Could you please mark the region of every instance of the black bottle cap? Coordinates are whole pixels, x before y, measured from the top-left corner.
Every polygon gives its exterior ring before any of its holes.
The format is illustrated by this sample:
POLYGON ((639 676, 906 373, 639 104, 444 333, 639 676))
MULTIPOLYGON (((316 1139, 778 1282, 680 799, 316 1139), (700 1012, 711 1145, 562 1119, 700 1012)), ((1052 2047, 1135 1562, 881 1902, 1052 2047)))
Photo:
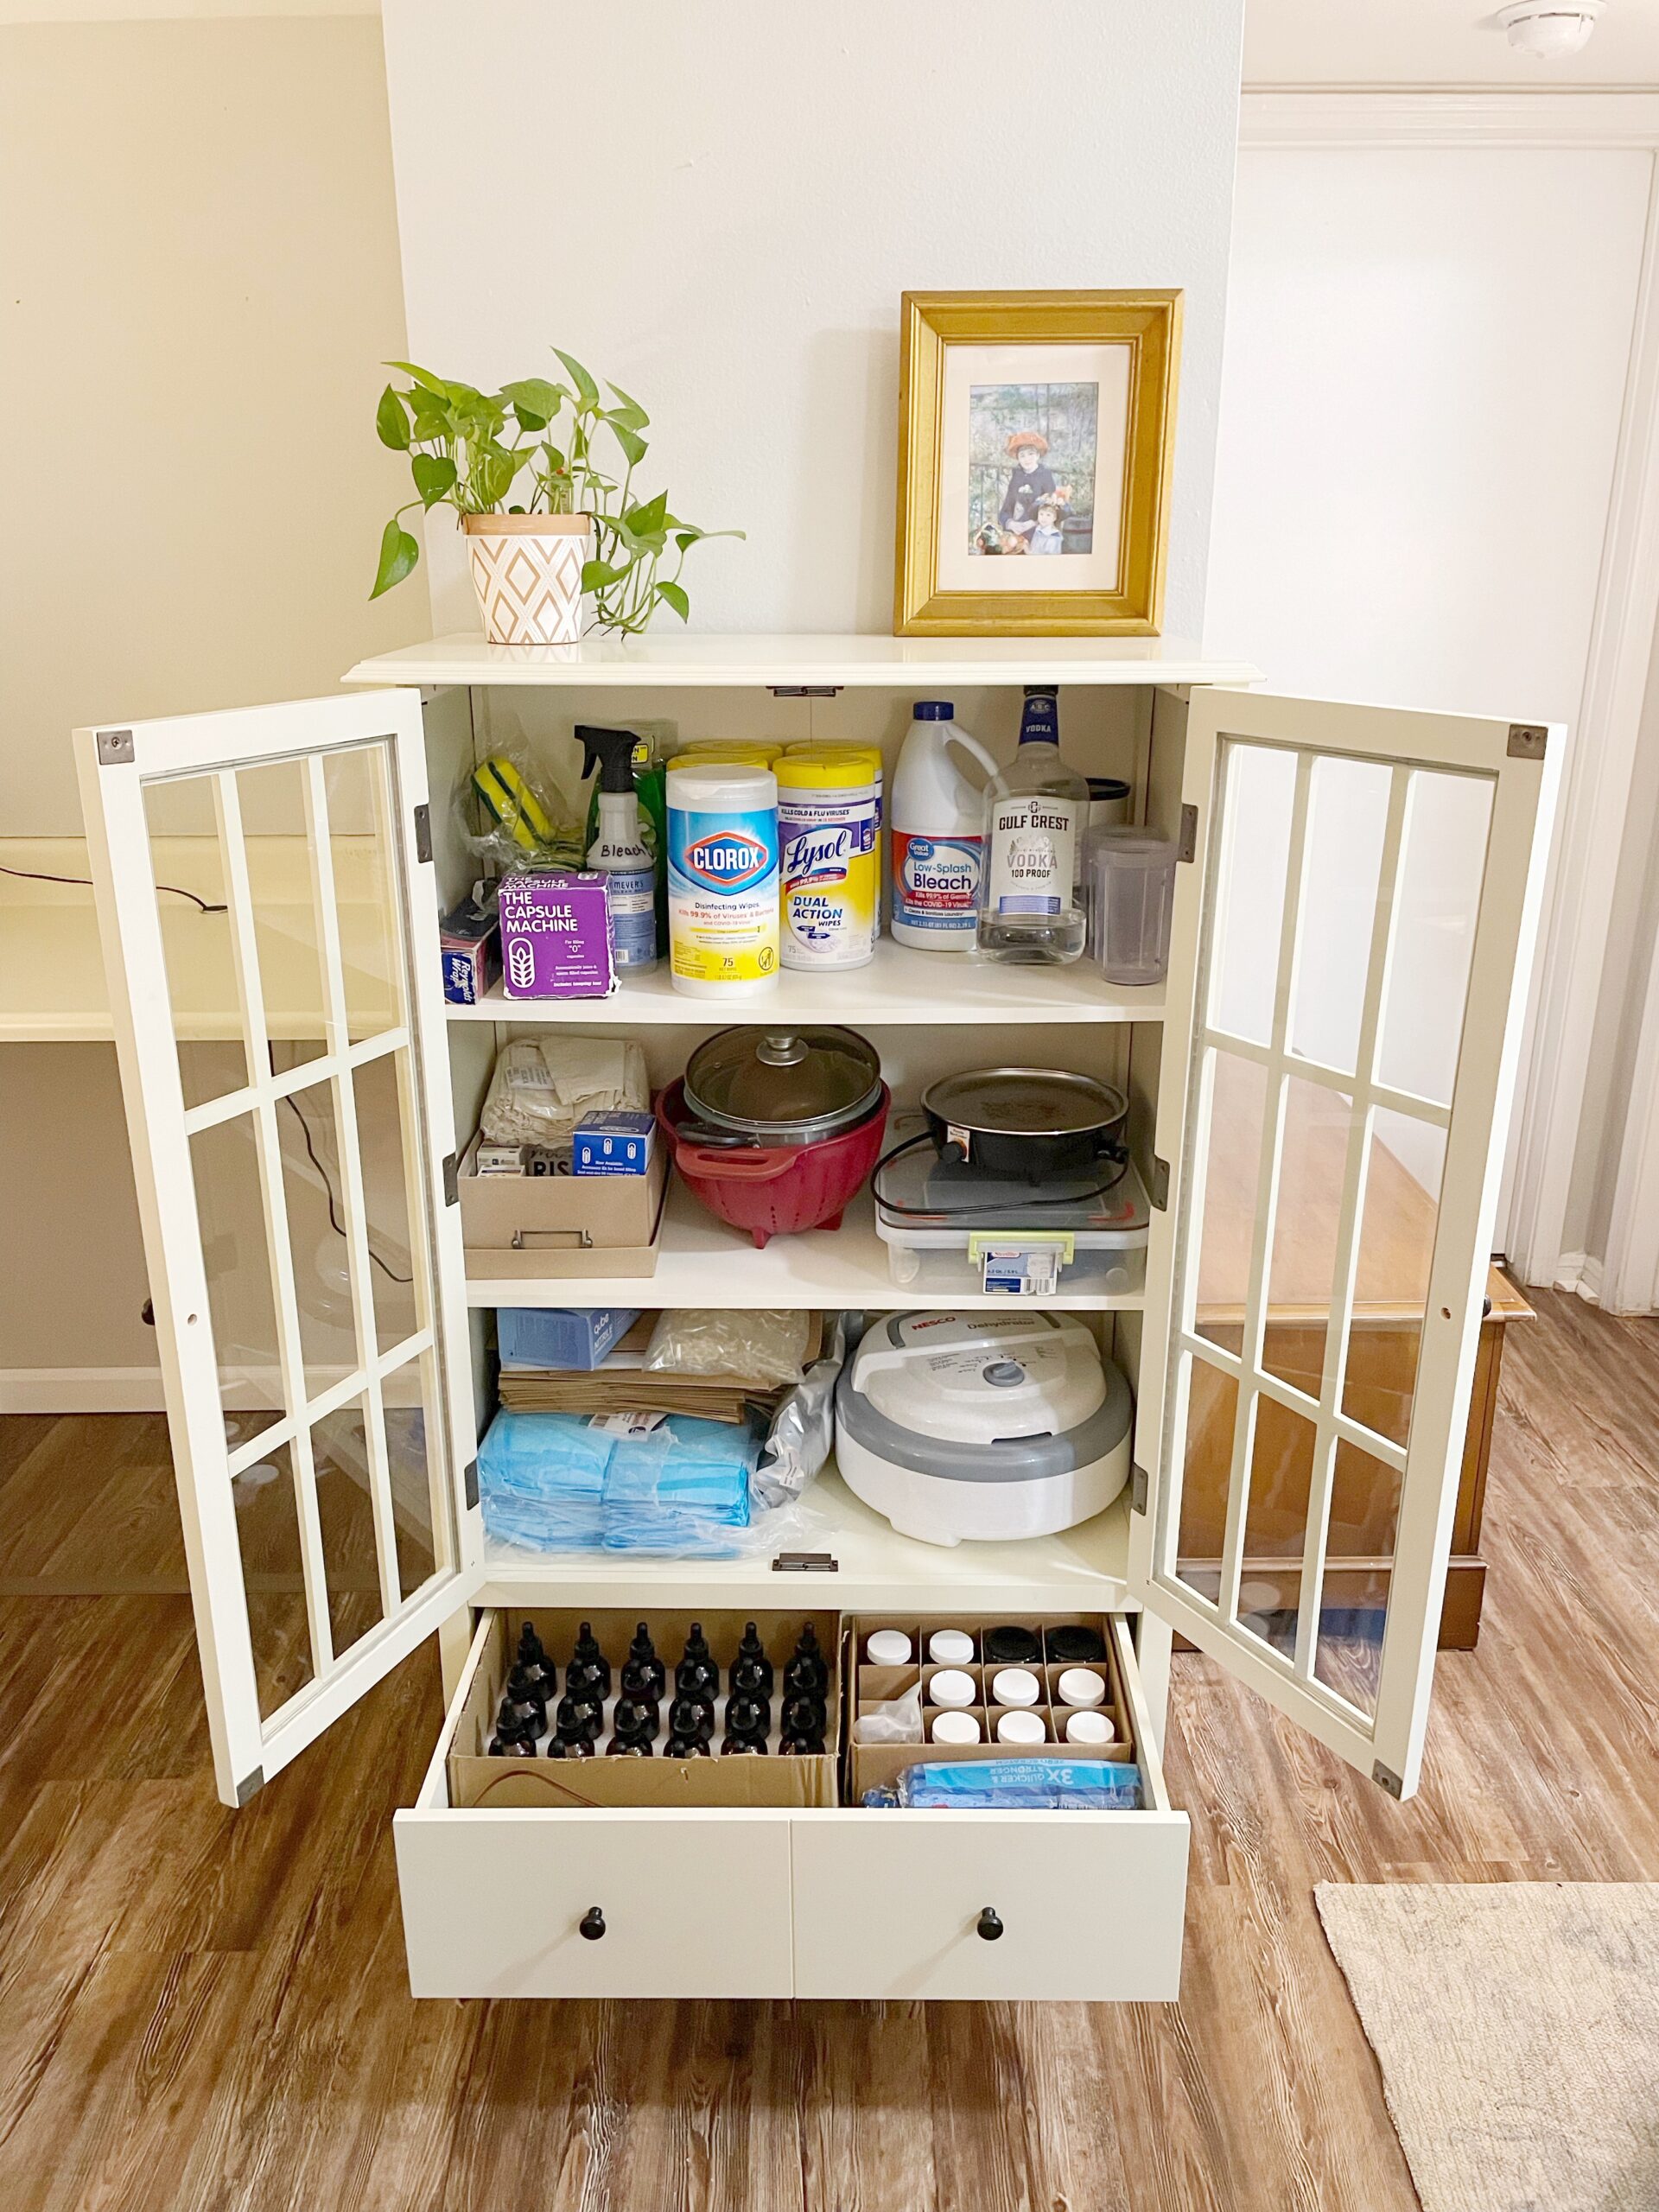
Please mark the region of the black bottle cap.
POLYGON ((544 1648, 532 1624, 527 1620, 521 1624, 517 1656, 519 1664, 527 1664, 533 1661, 545 1659, 544 1648))
POLYGON ((766 1755, 768 1749, 765 1738, 734 1737, 728 1734, 721 1744, 721 1755, 766 1755))
POLYGON ((560 1701, 556 1718, 556 1730, 558 1739, 568 1744, 581 1740, 592 1741, 601 1732, 603 1722, 602 1703, 600 1700, 568 1693, 560 1701))
POLYGON ((670 1732, 674 1738, 686 1740, 696 1738, 706 1743, 713 1733, 715 1716, 712 1704, 691 1696, 677 1695, 671 1706, 668 1719, 670 1732))
POLYGON ((648 1660, 656 1658, 655 1649, 646 1621, 641 1620, 638 1624, 630 1645, 630 1658, 648 1660))
POLYGON ((570 1668, 567 1669, 567 1687, 570 1674, 579 1668, 587 1680, 598 1682, 607 1693, 611 1683, 611 1669, 594 1634, 589 1622, 584 1621, 580 1624, 570 1668))
POLYGON ((607 1757, 649 1757, 654 1755, 653 1745, 649 1740, 623 1738, 613 1735, 607 1748, 607 1757))
POLYGON ((827 1711, 824 1700, 819 1696, 804 1693, 791 1695, 785 1700, 782 1712, 781 1728, 784 1737, 824 1737, 827 1723, 827 1711))
POLYGON ((1031 1663, 1040 1659, 1040 1641, 1034 1630, 1015 1624, 1003 1624, 985 1631, 983 1644, 985 1663, 999 1665, 1031 1663))
POLYGON ((798 1757, 817 1757, 824 1755, 826 1746, 824 1736, 821 1733, 814 1736, 794 1737, 785 1734, 780 1739, 780 1755, 798 1757))
POLYGON ((534 1737, 504 1736, 499 1733, 492 1738, 488 1747, 488 1755, 494 1757, 534 1758, 537 1756, 534 1737))
POLYGON ((1074 1664, 1103 1661, 1107 1656, 1104 1639, 1096 1629, 1082 1625, 1065 1625, 1047 1630, 1045 1637, 1051 1662, 1058 1664, 1074 1664))
POLYGON ((569 1741, 556 1737, 548 1743, 547 1756, 550 1758, 565 1758, 583 1759, 595 1756, 594 1741, 585 1737, 569 1741))
POLYGON ((725 1717, 726 1737, 762 1743, 770 1732, 770 1708, 766 1700, 751 1693, 740 1692, 728 1698, 725 1717))
POLYGON ((711 1756, 709 1741, 700 1737, 684 1738, 671 1737, 664 1747, 664 1758, 679 1758, 711 1756))
POLYGON ((815 1627, 810 1621, 803 1628, 794 1652, 785 1669, 785 1680, 791 1692, 822 1694, 828 1688, 829 1670, 818 1645, 815 1627))
POLYGON ((666 1688, 666 1674, 662 1662, 658 1657, 640 1658, 631 1655, 622 1666, 619 1679, 620 1691, 623 1695, 654 1704, 661 1700, 666 1688))
POLYGON ((617 1700, 613 1715, 613 1726, 617 1738, 645 1743, 653 1741, 660 1728, 659 1713, 655 1703, 623 1695, 617 1700))

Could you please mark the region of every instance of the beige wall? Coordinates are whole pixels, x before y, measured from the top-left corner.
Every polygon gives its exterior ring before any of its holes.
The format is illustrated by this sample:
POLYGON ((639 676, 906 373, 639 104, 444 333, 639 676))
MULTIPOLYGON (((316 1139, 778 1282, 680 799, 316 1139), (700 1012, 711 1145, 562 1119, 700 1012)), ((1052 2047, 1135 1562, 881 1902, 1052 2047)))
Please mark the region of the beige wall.
POLYGON ((8 489, 13 523, 0 544, 0 834, 63 834, 79 825, 67 734, 74 725, 327 691, 354 658, 422 634, 429 619, 420 578, 372 607, 366 601, 381 526, 404 490, 398 465, 372 435, 381 359, 403 351, 404 320, 379 23, 369 16, 27 24, 0 29, 0 382, 9 397, 8 489))
MULTIPOLYGON (((404 352, 404 320, 379 22, 371 16, 16 24, 0 29, 0 376, 8 400, 9 528, 0 552, 0 835, 73 834, 80 826, 67 734, 75 724, 327 692, 353 658, 423 634, 430 619, 421 578, 372 607, 366 600, 381 525, 404 490, 400 467, 372 432, 382 359, 404 352)), ((111 1048, 0 1046, 0 1147, 9 1248, 38 1261, 0 1294, 0 1403, 54 1403, 52 1387, 8 1390, 7 1375, 58 1369, 105 1370, 109 1403, 155 1402, 129 1378, 154 1360, 154 1337, 137 1319, 146 1287, 111 1048)))

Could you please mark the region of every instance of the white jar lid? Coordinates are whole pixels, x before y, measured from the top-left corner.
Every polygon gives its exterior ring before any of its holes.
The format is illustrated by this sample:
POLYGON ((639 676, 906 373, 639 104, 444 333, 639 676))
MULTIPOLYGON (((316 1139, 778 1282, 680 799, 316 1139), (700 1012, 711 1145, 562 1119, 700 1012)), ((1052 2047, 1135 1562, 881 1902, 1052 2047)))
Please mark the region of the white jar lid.
POLYGON ((874 1631, 868 1639, 866 1649, 867 1658, 872 1663, 887 1665, 904 1665, 912 1658, 912 1647, 910 1638, 902 1631, 892 1628, 874 1631))
POLYGON ((981 1731, 977 1718, 972 1713, 958 1710, 944 1710, 933 1716, 930 1732, 931 1740, 938 1743, 963 1745, 980 1743, 981 1731))
POLYGON ((1111 1739, 1111 1725, 1107 1716, 1097 1710, 1078 1710, 1069 1713, 1065 1732, 1068 1742, 1089 1745, 1104 1744, 1111 1739))
POLYGON ((1041 1700, 1042 1686, 1038 1676, 1028 1669, 1013 1666, 1001 1669, 991 1680, 990 1700, 995 1705, 1012 1707, 1026 1707, 1036 1706, 1041 1700))
POLYGON ((1097 1707, 1105 1703, 1107 1686, 1103 1675, 1091 1669, 1077 1667, 1067 1669, 1059 1675, 1057 1686, 1058 1696, 1062 1703, 1071 1707, 1082 1708, 1097 1707))
POLYGON ((928 1700, 931 1705, 945 1707, 968 1707, 976 1704, 978 1691, 972 1676, 962 1669, 944 1669, 931 1677, 928 1688, 928 1700))
POLYGON ((927 1644, 930 1661, 941 1665, 963 1666, 971 1663, 974 1656, 974 1639, 966 1632, 956 1628, 944 1628, 931 1632, 927 1644))
POLYGON ((1000 1742, 1021 1745, 1038 1745, 1046 1741, 1046 1731, 1042 1717, 1033 1711, 1016 1709, 1002 1713, 997 1722, 997 1736, 1000 1742))

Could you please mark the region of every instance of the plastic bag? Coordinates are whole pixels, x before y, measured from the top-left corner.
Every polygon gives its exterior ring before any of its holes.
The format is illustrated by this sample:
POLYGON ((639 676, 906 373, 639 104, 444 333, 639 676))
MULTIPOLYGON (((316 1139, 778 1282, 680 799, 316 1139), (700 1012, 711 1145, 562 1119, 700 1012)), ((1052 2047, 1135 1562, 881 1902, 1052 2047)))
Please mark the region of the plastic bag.
POLYGON ((481 1134, 491 1143, 536 1145, 569 1153, 577 1121, 591 1112, 647 1111, 651 1101, 644 1051, 634 1039, 568 1036, 561 1033, 546 1039, 522 1036, 510 1040, 498 1055, 480 1116, 481 1134))
POLYGON ((452 811, 459 836, 488 874, 499 874, 532 866, 582 867, 586 849, 584 826, 562 788, 534 758, 524 740, 515 737, 496 746, 489 756, 472 767, 463 766, 453 790, 452 811))
POLYGON ((643 1362, 645 1370, 727 1376, 760 1389, 799 1383, 810 1332, 810 1313, 804 1311, 665 1309, 658 1316, 643 1362))
POLYGON ((538 1551, 600 1548, 679 1557, 731 1558, 776 1548, 794 1540, 800 1519, 793 1510, 770 1510, 753 1495, 752 1480, 760 1446, 759 1424, 731 1425, 683 1414, 524 1413, 499 1411, 479 1449, 480 1491, 486 1531, 492 1539, 538 1551))
POLYGON ((894 1785, 898 1804, 911 1809, 1115 1810, 1141 1808, 1141 1772, 1135 1764, 1046 1756, 1018 1760, 968 1759, 957 1764, 920 1764, 903 1770, 894 1785))
POLYGON ((770 1507, 782 1507, 796 1500, 827 1463, 835 1441, 834 1393, 847 1354, 848 1316, 838 1313, 826 1316, 822 1352, 775 1412, 757 1466, 754 1486, 757 1496, 770 1507))
POLYGON ((898 1699, 874 1703, 854 1720, 854 1741, 861 1746, 886 1746, 918 1744, 924 1740, 921 1709, 921 1685, 919 1681, 898 1699))

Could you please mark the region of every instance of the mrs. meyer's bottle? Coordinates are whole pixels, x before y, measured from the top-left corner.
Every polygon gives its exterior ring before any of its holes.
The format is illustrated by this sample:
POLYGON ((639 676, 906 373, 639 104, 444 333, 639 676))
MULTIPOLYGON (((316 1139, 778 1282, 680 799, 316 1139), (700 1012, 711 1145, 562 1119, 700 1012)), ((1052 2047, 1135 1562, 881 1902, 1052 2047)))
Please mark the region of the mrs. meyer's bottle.
POLYGON ((1076 960, 1084 950, 1087 925, 1082 890, 1082 842, 1090 804, 1088 781, 1063 764, 1058 747, 1058 687, 1027 687, 1019 745, 1014 761, 987 786, 984 858, 977 926, 977 949, 985 957, 1013 963, 1062 963, 1076 960))

